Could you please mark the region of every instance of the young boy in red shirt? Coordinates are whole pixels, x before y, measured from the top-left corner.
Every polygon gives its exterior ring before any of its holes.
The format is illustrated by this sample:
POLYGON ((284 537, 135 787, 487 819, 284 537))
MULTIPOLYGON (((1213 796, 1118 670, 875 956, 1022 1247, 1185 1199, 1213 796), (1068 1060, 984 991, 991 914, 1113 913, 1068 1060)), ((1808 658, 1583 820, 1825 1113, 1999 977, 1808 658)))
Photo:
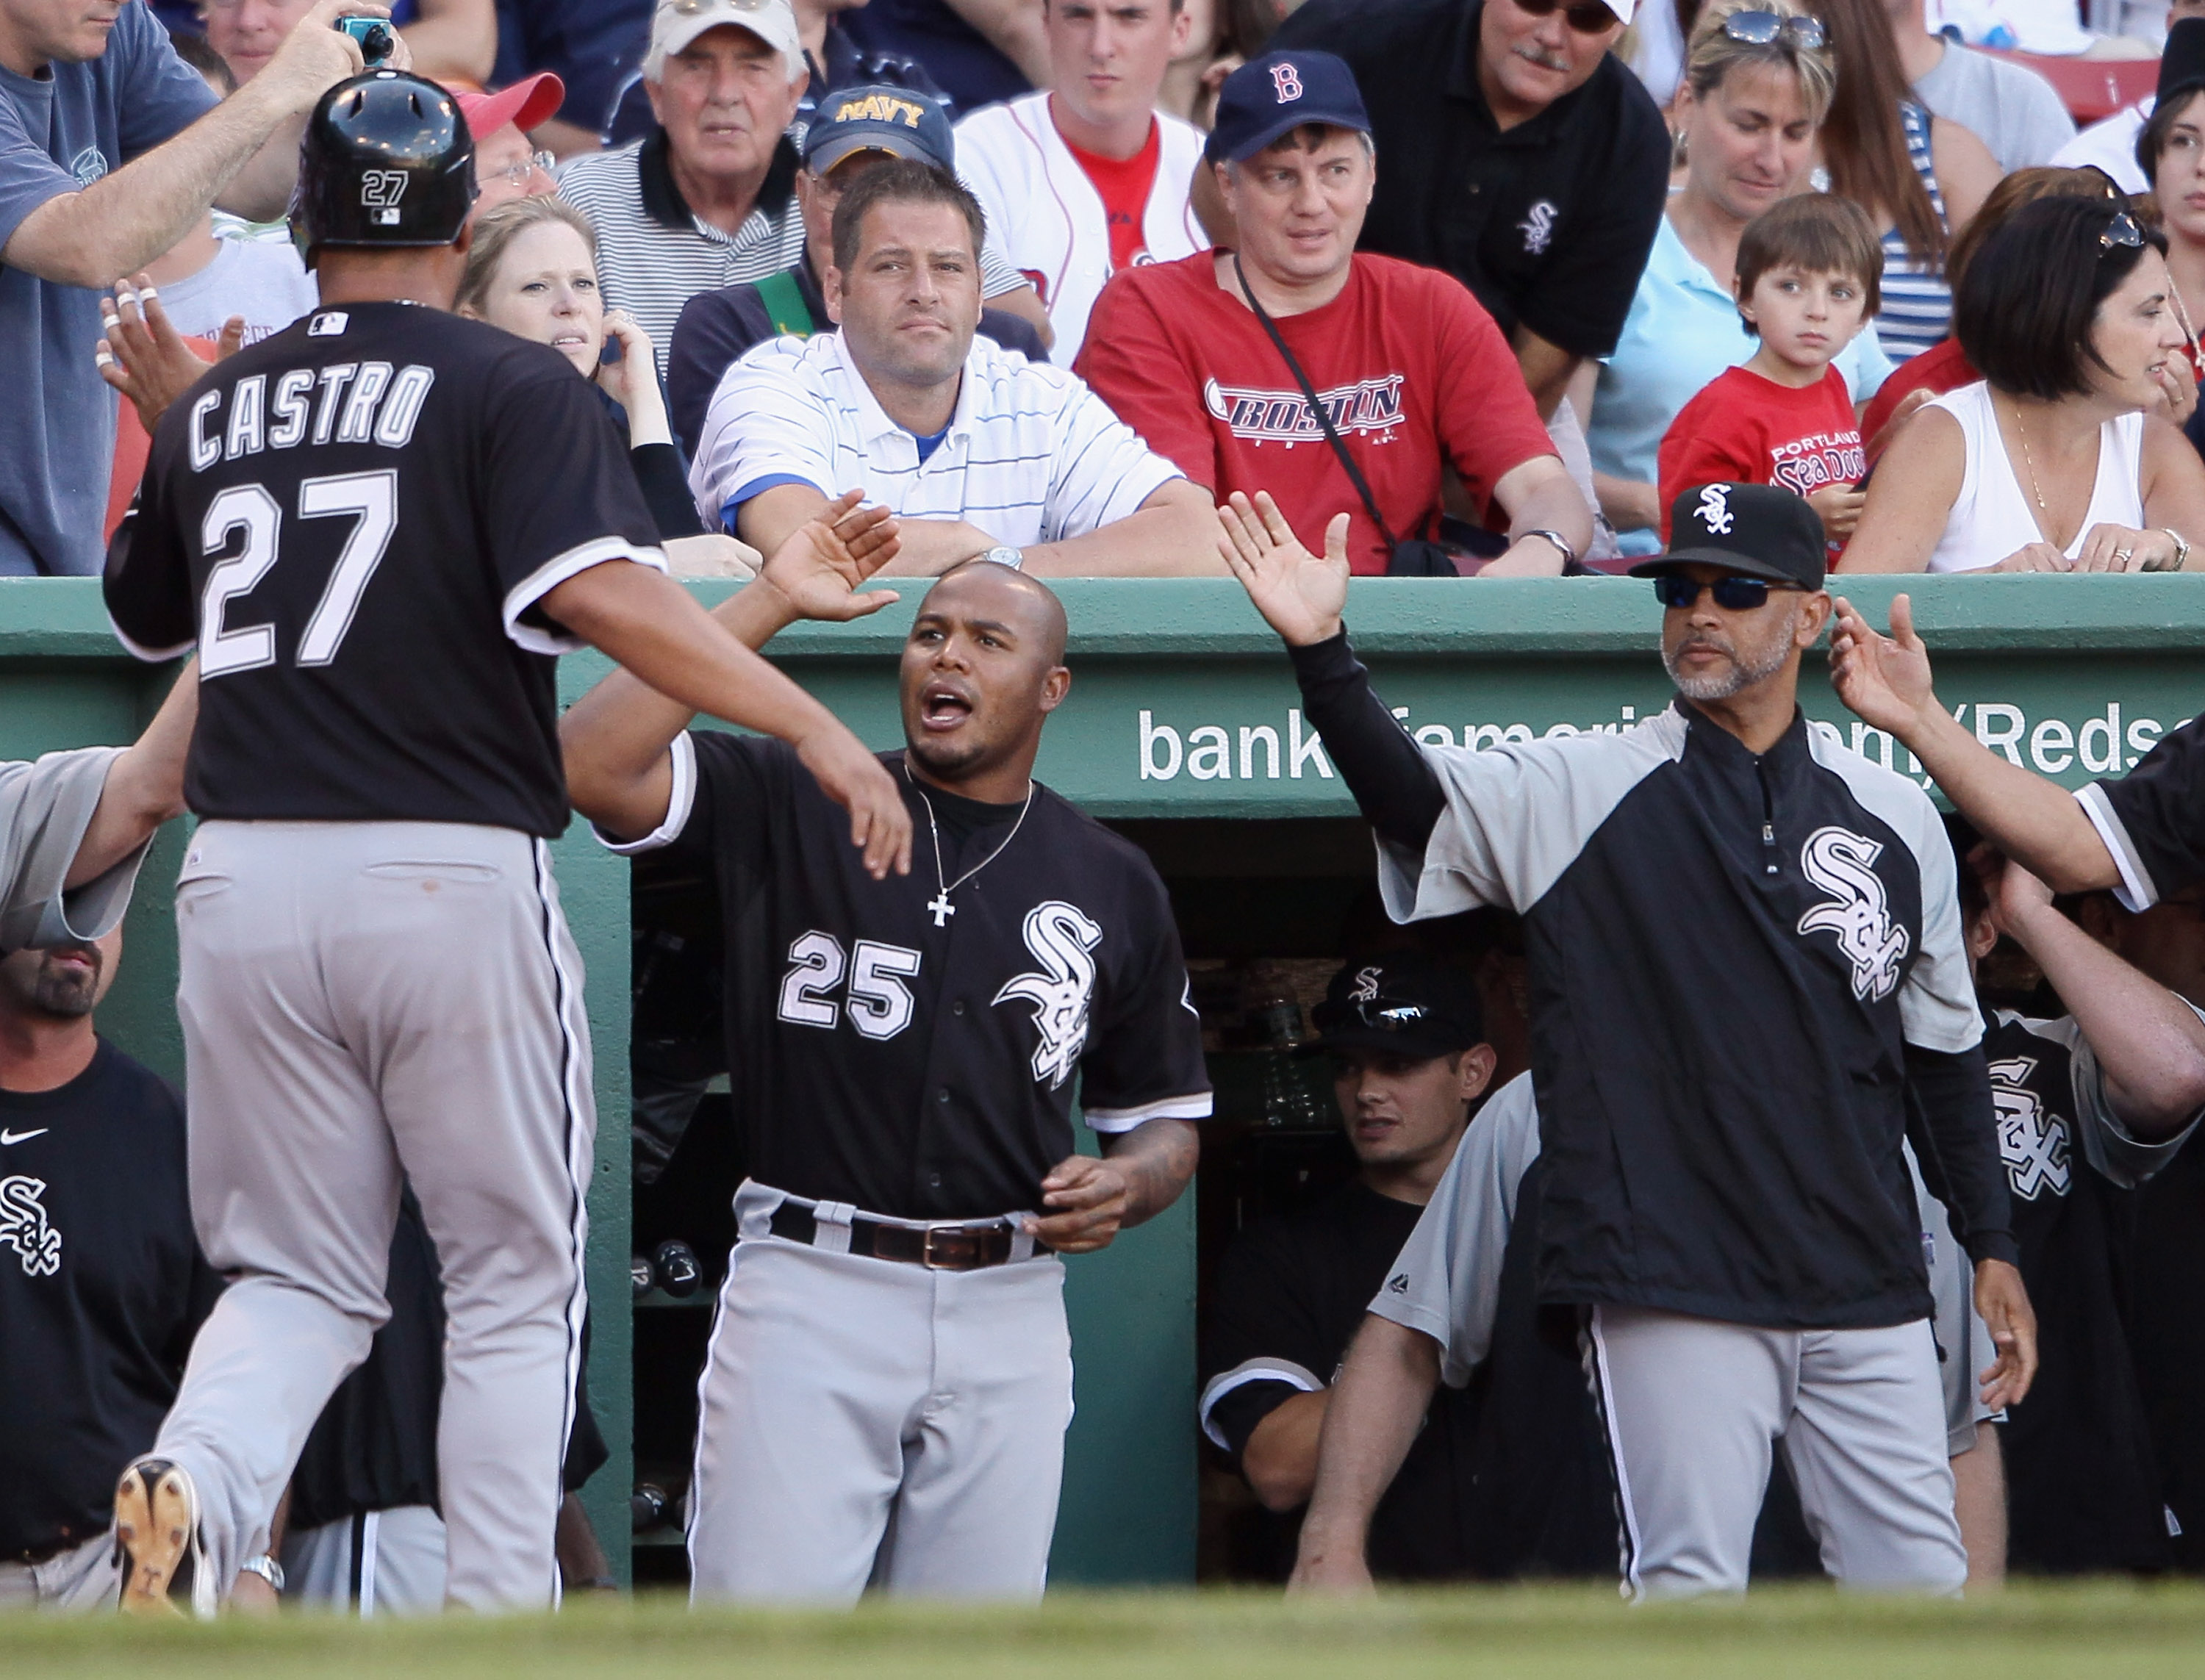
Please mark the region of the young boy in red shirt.
POLYGON ((1856 487, 1866 472, 1862 437, 1845 378, 1829 365, 1879 308, 1882 250, 1867 216, 1851 200, 1814 193, 1780 201, 1747 225, 1739 240, 1734 288, 1745 330, 1762 339, 1754 358, 1713 379, 1680 412, 1662 439, 1658 459, 1663 541, 1668 541, 1668 510, 1678 495, 1694 485, 1722 481, 1758 483, 1788 489, 1805 497, 1819 513, 1833 550, 1840 549, 1854 529, 1865 495, 1856 487))

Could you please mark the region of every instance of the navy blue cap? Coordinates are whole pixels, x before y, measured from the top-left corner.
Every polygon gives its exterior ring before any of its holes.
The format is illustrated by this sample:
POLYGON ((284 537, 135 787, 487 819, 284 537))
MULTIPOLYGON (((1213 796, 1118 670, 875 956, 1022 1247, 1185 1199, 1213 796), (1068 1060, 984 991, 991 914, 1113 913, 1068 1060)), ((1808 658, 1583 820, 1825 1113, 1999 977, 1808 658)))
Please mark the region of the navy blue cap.
POLYGON ((1315 124, 1370 134, 1371 124, 1352 72, 1340 57, 1322 51, 1274 50, 1245 63, 1228 76, 1221 90, 1205 155, 1210 161, 1244 162, 1303 125, 1315 124))
POLYGON ((1456 1054, 1484 1041, 1482 1005, 1475 980, 1456 963, 1412 950, 1394 953, 1366 963, 1350 963, 1332 977, 1326 997, 1311 1012, 1320 1036, 1305 1048, 1314 1052, 1376 1051, 1419 1060, 1456 1054))
POLYGON ((822 99, 804 140, 803 162, 816 175, 823 175, 846 158, 862 151, 878 151, 954 172, 954 142, 951 124, 941 104, 924 93, 877 83, 847 88, 822 99))

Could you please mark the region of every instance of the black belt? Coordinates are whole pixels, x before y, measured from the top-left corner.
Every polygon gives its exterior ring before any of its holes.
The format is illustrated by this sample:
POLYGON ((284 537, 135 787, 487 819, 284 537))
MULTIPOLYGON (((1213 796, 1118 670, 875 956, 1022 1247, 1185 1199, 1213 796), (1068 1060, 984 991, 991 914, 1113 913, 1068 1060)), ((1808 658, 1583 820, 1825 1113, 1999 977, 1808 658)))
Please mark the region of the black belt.
MULTIPOLYGON (((851 1254, 942 1270, 963 1272, 1002 1265, 1013 1261, 1013 1245, 1017 1234, 1008 1225, 939 1225, 919 1227, 892 1224, 855 1214, 850 1221, 851 1254)), ((819 1223, 811 1209, 784 1202, 770 1214, 770 1229, 774 1236, 814 1246, 819 1223)), ((1050 1252, 1037 1241, 1031 1250, 1035 1256, 1050 1252)))

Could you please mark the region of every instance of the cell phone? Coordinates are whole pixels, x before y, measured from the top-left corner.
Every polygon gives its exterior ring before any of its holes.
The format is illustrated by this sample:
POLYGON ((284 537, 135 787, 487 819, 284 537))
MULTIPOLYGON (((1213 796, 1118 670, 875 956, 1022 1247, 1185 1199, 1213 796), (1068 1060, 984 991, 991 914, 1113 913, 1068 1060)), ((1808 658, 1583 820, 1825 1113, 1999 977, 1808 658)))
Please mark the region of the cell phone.
POLYGON ((394 51, 395 38, 390 25, 384 19, 360 16, 348 16, 335 20, 334 27, 351 36, 360 45, 365 64, 370 68, 378 68, 388 62, 394 51))
POLYGON ((624 347, 621 341, 609 332, 604 337, 601 348, 600 359, 601 365, 610 365, 621 363, 624 357, 624 347))

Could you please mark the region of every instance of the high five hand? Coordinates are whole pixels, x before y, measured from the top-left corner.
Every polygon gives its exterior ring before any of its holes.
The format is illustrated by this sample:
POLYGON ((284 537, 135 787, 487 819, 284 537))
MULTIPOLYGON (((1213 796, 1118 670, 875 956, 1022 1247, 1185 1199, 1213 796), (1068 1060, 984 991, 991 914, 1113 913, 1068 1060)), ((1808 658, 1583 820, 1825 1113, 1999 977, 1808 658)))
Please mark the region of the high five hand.
POLYGON ((1216 510, 1221 530, 1219 545, 1222 557, 1268 623, 1290 645, 1307 645, 1339 635, 1350 572, 1346 547, 1349 515, 1335 514, 1326 528, 1324 556, 1313 555, 1297 537, 1268 492, 1258 492, 1252 505, 1245 494, 1236 491, 1216 510))
POLYGON ((764 563, 762 578, 784 597, 795 614, 804 618, 842 622, 872 614, 900 598, 892 591, 859 594, 858 588, 892 560, 900 548, 900 526, 885 507, 862 507, 863 490, 854 490, 836 499, 795 531, 764 563))
POLYGON ((1936 703, 1928 650, 1912 626, 1911 597, 1902 593, 1893 597, 1890 608, 1891 638, 1881 637, 1845 597, 1836 599, 1830 668, 1833 683, 1844 703, 1869 724, 1905 739, 1936 703))

